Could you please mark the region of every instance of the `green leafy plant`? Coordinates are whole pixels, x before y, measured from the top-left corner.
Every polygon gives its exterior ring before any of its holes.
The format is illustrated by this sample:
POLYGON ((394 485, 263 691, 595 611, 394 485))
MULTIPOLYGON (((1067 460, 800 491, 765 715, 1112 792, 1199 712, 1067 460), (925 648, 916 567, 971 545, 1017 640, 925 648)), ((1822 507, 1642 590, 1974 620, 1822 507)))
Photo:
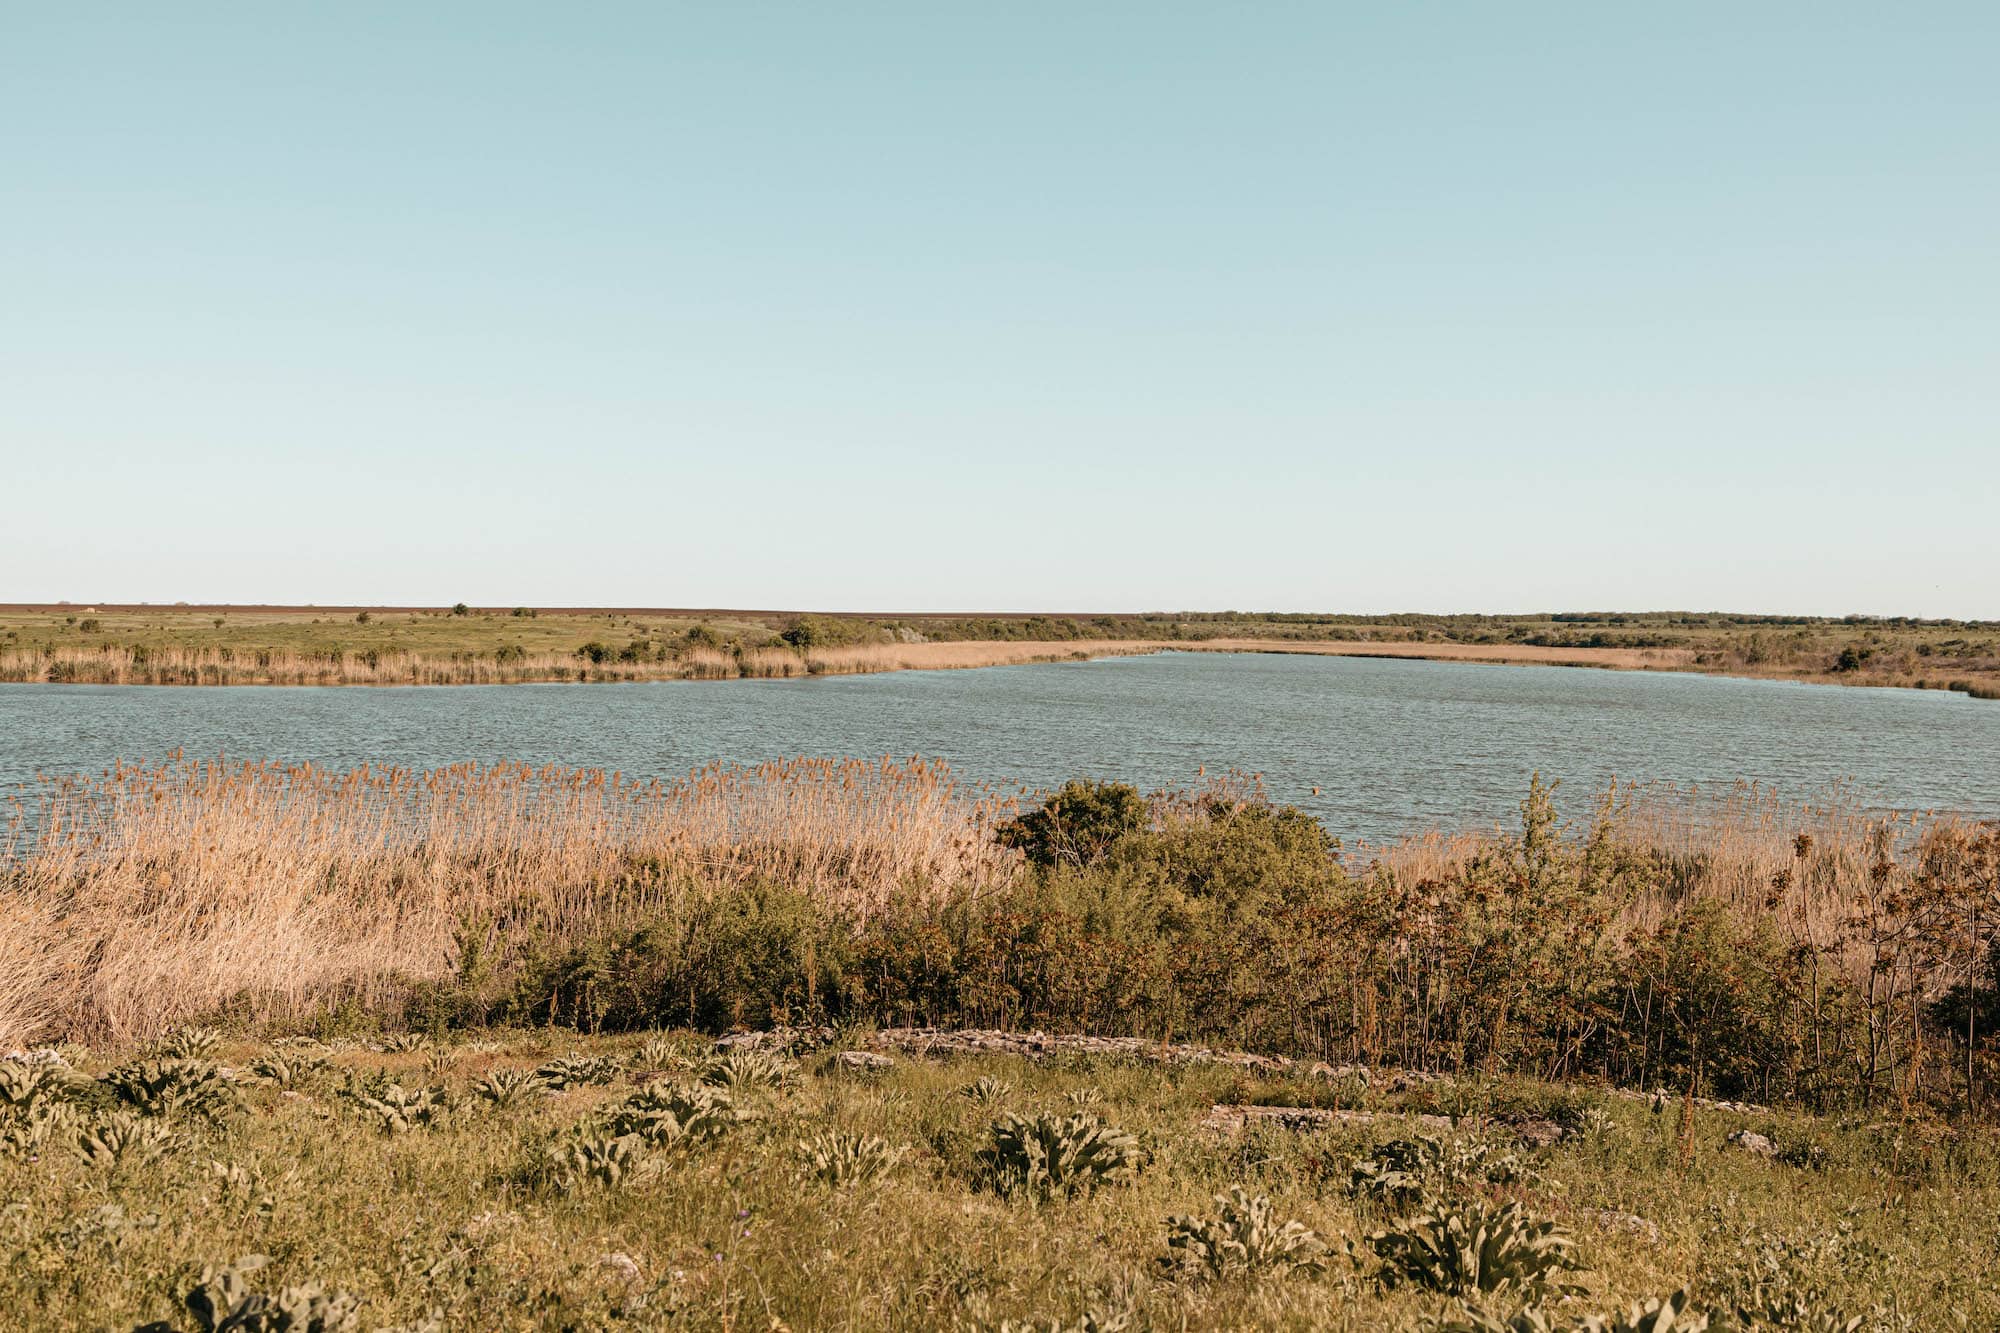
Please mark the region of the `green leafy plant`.
POLYGON ((1271 1199, 1264 1196, 1250 1197, 1239 1186, 1214 1198, 1219 1210, 1217 1217, 1173 1216, 1168 1219, 1167 1253, 1160 1264, 1173 1273, 1215 1280, 1245 1274, 1315 1274, 1325 1270, 1327 1247, 1318 1234, 1297 1220, 1277 1220, 1271 1199))
POLYGON ((574 1087, 612 1083, 623 1072, 618 1062, 608 1057, 571 1055, 546 1061, 533 1072, 546 1088, 556 1091, 566 1091, 574 1087))
POLYGON ((62 1067, 50 1064, 25 1064, 9 1061, 0 1063, 0 1113, 24 1113, 36 1107, 70 1099, 73 1091, 71 1075, 62 1067))
POLYGON ((361 1095, 355 1099, 361 1108, 377 1117, 384 1132, 393 1135, 420 1129, 435 1128, 447 1119, 452 1108, 448 1091, 432 1086, 409 1091, 396 1084, 390 1084, 378 1096, 361 1095))
POLYGON ((248 1072, 282 1089, 295 1089, 315 1075, 322 1073, 329 1067, 325 1057, 305 1049, 261 1056, 248 1064, 248 1072))
MULTIPOLYGON (((329 1291, 315 1284, 285 1287, 273 1296, 257 1292, 250 1286, 250 1277, 269 1263, 265 1255, 243 1255, 228 1267, 205 1269, 199 1282, 183 1298, 184 1311, 193 1320, 192 1333, 360 1333, 359 1298, 343 1291, 329 1291)), ((182 1333, 176 1326, 164 1321, 141 1326, 133 1333, 182 1333)))
POLYGON ((698 1084, 653 1083, 598 1114, 600 1122, 613 1136, 636 1136, 651 1147, 662 1148, 690 1146, 719 1137, 749 1117, 727 1089, 698 1084))
POLYGON ((550 1182, 565 1189, 588 1183, 610 1188, 624 1187, 650 1175, 652 1165, 645 1156, 646 1142, 638 1133, 619 1135, 575 1136, 558 1144, 550 1152, 542 1172, 550 1182))
POLYGON ((550 1088, 537 1072, 531 1070, 499 1068, 490 1071, 479 1081, 472 1086, 472 1095, 497 1110, 510 1110, 543 1096, 550 1088))
POLYGON ((180 1060, 211 1059, 219 1049, 222 1041, 222 1033, 215 1029, 200 1027, 187 1027, 176 1030, 158 1043, 158 1050, 163 1057, 180 1060))
POLYGON ((1151 822, 1151 811, 1136 788, 1125 783, 1097 783, 1079 780, 1068 782, 1038 808, 1000 825, 994 835, 1001 845, 1019 849, 1033 865, 1084 867, 1097 863, 1121 838, 1144 831, 1151 822))
POLYGON ((738 1093, 753 1090, 774 1090, 791 1086, 798 1078, 797 1062, 775 1052, 754 1050, 750 1051, 733 1051, 709 1057, 700 1063, 696 1072, 702 1082, 738 1093))
POLYGON ((1386 1286, 1409 1284, 1461 1296, 1503 1291, 1531 1298, 1571 1290, 1559 1280, 1562 1273, 1579 1267, 1573 1238, 1556 1223, 1534 1220, 1517 1203, 1494 1209, 1482 1203, 1455 1204, 1440 1204, 1392 1229, 1371 1233, 1366 1240, 1383 1265, 1380 1276, 1386 1286))
POLYGON ((1014 1088, 1009 1082, 990 1076, 983 1076, 961 1088, 960 1093, 974 1101, 986 1104, 994 1103, 1004 1099, 1012 1094, 1014 1088))
POLYGON ((202 1059, 143 1060, 112 1069, 99 1081, 121 1101, 147 1115, 169 1116, 182 1114, 219 1119, 243 1109, 239 1095, 216 1066, 202 1059))
POLYGON ((1009 1113, 990 1125, 990 1143, 978 1155, 979 1164, 995 1189, 1004 1194, 1023 1194, 1036 1200, 1089 1192, 1101 1185, 1130 1178, 1141 1166, 1142 1154, 1136 1139, 1088 1113, 1064 1116, 1047 1113, 1024 1116, 1009 1113))
POLYGON ((803 1175, 835 1188, 853 1184, 871 1182, 890 1171, 903 1156, 903 1151, 877 1136, 830 1130, 798 1142, 796 1149, 803 1175))
POLYGON ((71 1136, 77 1124, 77 1113, 68 1102, 36 1101, 24 1109, 10 1108, 0 1112, 0 1156, 13 1157, 37 1156, 51 1145, 71 1136))
POLYGON ((142 1165, 158 1158, 179 1144, 180 1135, 159 1120, 116 1110, 81 1127, 72 1146, 73 1155, 88 1165, 101 1169, 113 1169, 129 1165, 142 1165))

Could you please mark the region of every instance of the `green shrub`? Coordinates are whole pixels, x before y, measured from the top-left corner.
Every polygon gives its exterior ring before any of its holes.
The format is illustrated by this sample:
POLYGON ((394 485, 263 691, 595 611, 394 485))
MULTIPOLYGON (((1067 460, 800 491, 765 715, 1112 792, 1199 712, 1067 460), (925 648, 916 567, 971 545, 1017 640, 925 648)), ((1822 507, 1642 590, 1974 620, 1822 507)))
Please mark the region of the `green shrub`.
POLYGON ((1172 1272, 1217 1280, 1243 1274, 1317 1274, 1325 1269, 1326 1246, 1317 1233, 1296 1220, 1278 1221, 1269 1197, 1250 1197, 1238 1186, 1215 1198, 1219 1211, 1216 1217, 1173 1216, 1168 1219, 1167 1255, 1161 1264, 1172 1272))
POLYGON ((164 1116, 187 1114, 216 1120, 243 1110, 240 1097, 215 1066, 200 1059, 142 1060, 116 1068, 105 1074, 99 1082, 119 1100, 145 1114, 164 1116))
POLYGON ((887 1173, 901 1159, 903 1152, 878 1136, 829 1130, 800 1141, 795 1145, 801 1172, 805 1177, 836 1188, 858 1183, 868 1183, 887 1173))
POLYGON ((987 1179, 1000 1194, 1019 1194, 1038 1200, 1090 1192, 1101 1185, 1127 1179, 1139 1170, 1142 1153, 1134 1137, 1111 1127, 1095 1115, 1081 1114, 1062 1116, 1042 1112, 1032 1116, 1004 1115, 989 1127, 990 1142, 977 1158, 987 1179))
POLYGON ((470 1089, 473 1096, 498 1110, 510 1110, 534 1100, 550 1091, 549 1085, 534 1071, 502 1068, 490 1071, 470 1089))
POLYGON ((74 1155, 86 1164, 103 1169, 111 1169, 131 1164, 143 1164, 157 1159, 179 1145, 181 1136, 159 1120, 119 1111, 110 1113, 79 1128, 73 1147, 74 1155))
MULTIPOLYGON (((192 1333, 360 1333, 359 1299, 343 1291, 330 1291, 312 1284, 282 1288, 275 1296, 253 1291, 248 1279, 269 1261, 263 1255, 246 1255, 227 1267, 204 1269, 200 1282, 183 1297, 184 1310, 193 1321, 192 1333)), ((181 1333, 172 1324, 161 1322, 143 1325, 134 1333, 181 1333)))
POLYGON ((1125 783, 1069 781, 1037 809, 999 826, 994 836, 1004 846, 1020 849, 1031 864, 1042 866, 1088 866, 1100 861, 1119 839, 1146 829, 1152 820, 1149 808, 1135 787, 1125 783))
POLYGON ((1559 1280, 1562 1273, 1579 1267, 1570 1235, 1554 1223, 1531 1219, 1517 1203, 1494 1209, 1482 1203, 1442 1204, 1401 1223, 1397 1228, 1371 1233, 1366 1240, 1382 1263, 1381 1278, 1386 1285, 1410 1284, 1457 1296, 1504 1292, 1532 1298, 1570 1289, 1559 1280))
POLYGON ((660 1148, 684 1147, 717 1138, 752 1117, 752 1112, 738 1106, 732 1093, 726 1088, 706 1085, 655 1082, 599 1113, 599 1120, 613 1136, 636 1136, 650 1146, 660 1148))
POLYGON ((384 1133, 392 1135, 405 1133, 418 1129, 436 1128, 448 1118, 453 1107, 447 1090, 435 1087, 407 1090, 396 1084, 391 1084, 378 1095, 360 1095, 355 1099, 360 1108, 376 1117, 384 1133))
POLYGON ((623 1072, 618 1062, 610 1057, 572 1055, 549 1060, 535 1069, 533 1074, 543 1087, 558 1092, 581 1086, 610 1084, 623 1072))

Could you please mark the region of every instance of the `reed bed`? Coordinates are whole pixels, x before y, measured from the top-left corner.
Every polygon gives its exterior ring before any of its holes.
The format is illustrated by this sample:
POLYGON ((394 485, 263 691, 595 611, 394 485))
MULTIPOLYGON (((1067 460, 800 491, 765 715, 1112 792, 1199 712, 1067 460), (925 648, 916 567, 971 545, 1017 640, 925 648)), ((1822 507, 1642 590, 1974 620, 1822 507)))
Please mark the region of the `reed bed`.
MULTIPOLYGON (((709 766, 671 783, 551 766, 326 769, 182 760, 39 783, 19 794, 0 854, 0 1045, 56 1036, 136 1039, 203 1015, 235 1014, 252 1023, 299 1022, 346 1000, 392 1014, 413 985, 463 978, 469 954, 569 950, 588 987, 588 951, 647 921, 701 922, 704 911, 736 911, 767 884, 829 926, 828 947, 848 948, 855 994, 890 995, 1001 1021, 1018 1007, 1034 1021, 1117 1027, 1146 986, 1158 988, 1163 1013, 1181 1012, 1185 970, 1243 949, 1245 973, 1201 1002, 1221 1028, 1254 1017, 1250 994, 1280 1026, 1304 1010, 1304 986, 1326 988, 1323 1042, 1416 1062, 1439 1057, 1430 1032, 1441 1002, 1479 1008, 1478 986, 1509 985, 1463 969, 1502 938, 1559 979, 1571 954, 1614 978, 1705 906, 1776 938, 1780 956, 1807 960, 1814 1024, 1836 982, 1852 1008, 1869 1081, 1897 1066, 1899 1034, 1947 987, 1973 979, 1996 916, 1979 904, 2000 889, 2000 831, 1947 815, 1871 813, 1842 791, 1799 805, 1752 785, 1707 792, 1635 786, 1609 792, 1597 814, 1533 853, 1517 831, 1429 831, 1382 846, 1350 845, 1330 859, 1293 840, 1262 883, 1233 890, 1288 916, 1263 923, 1218 909, 1200 950, 1163 947, 1153 928, 1093 937, 1098 903, 1131 892, 1117 877, 1056 882, 1069 905, 1037 896, 1037 870, 993 835, 1026 798, 960 782, 944 764, 917 758, 869 761, 802 758, 750 767, 709 766), (1133 979, 1126 1000, 1070 1006, 1071 984, 1111 968, 1133 979), (1365 986, 1371 1011, 1409 1022, 1337 1012, 1365 986)), ((1264 855, 1279 845, 1225 812, 1266 806, 1255 776, 1228 773, 1150 800, 1150 820, 1170 874, 1188 856, 1264 855)))
POLYGON ((1160 651, 1161 643, 1138 640, 969 642, 865 644, 797 650, 787 646, 744 647, 733 651, 696 645, 629 661, 610 655, 599 660, 569 652, 441 654, 386 650, 304 652, 278 649, 79 647, 0 650, 0 682, 132 685, 375 685, 390 686, 759 678, 764 679, 1011 665, 1160 651))
POLYGON ((1016 858, 990 841, 988 827, 1013 809, 1011 800, 959 784, 944 764, 915 759, 872 762, 801 759, 746 768, 709 766, 676 783, 634 782, 615 773, 517 765, 459 766, 429 772, 185 761, 44 783, 17 799, 0 867, 0 1045, 51 1033, 144 1036, 181 1017, 243 1002, 261 1019, 296 1015, 345 995, 368 1002, 395 978, 440 978, 455 965, 468 927, 504 928, 558 942, 637 915, 669 899, 764 877, 811 890, 825 905, 857 917, 1000 882, 1016 858))

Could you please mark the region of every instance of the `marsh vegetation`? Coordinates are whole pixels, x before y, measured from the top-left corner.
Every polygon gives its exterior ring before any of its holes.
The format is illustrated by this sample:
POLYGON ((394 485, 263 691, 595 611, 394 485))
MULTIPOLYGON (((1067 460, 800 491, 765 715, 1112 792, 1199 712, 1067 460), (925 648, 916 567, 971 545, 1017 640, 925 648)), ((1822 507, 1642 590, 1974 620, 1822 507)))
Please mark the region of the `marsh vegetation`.
POLYGON ((737 611, 472 608, 462 603, 450 608, 118 607, 0 606, 0 681, 170 685, 235 684, 424 684, 756 678, 995 665, 1148 651, 1160 647, 1309 652, 1707 672, 1833 683, 1951 689, 1983 698, 2000 697, 2000 627, 1990 622, 1868 617, 1823 618, 1684 613, 1585 613, 1524 616, 1187 613, 1129 615, 898 616, 737 611))

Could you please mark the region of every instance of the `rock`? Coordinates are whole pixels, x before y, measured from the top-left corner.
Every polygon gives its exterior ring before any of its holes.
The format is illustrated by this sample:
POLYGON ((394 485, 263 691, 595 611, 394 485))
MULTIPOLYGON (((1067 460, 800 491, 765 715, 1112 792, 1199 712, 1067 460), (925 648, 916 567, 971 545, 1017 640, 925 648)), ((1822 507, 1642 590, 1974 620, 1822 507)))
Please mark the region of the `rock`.
MULTIPOLYGON (((1403 1118, 1394 1115, 1360 1111, 1300 1107, 1215 1104, 1200 1123, 1202 1128, 1218 1132, 1239 1133, 1252 1123, 1272 1125, 1297 1132, 1308 1132, 1341 1125, 1368 1125, 1384 1119, 1403 1118)), ((1447 1116, 1417 1115, 1409 1118, 1427 1129, 1449 1131, 1453 1124, 1447 1116)))
POLYGON ((1649 1220, 1635 1214, 1613 1210, 1593 1210, 1585 1210, 1585 1215, 1601 1230, 1621 1232, 1636 1236, 1649 1245, 1657 1245, 1661 1238, 1658 1226, 1649 1220))
POLYGON ((35 1067, 66 1068, 67 1063, 59 1051, 51 1047, 11 1050, 0 1055, 0 1060, 35 1067))
POLYGON ((1766 1136, 1747 1130, 1738 1129, 1729 1134, 1726 1139, 1727 1144, 1764 1157, 1776 1157, 1778 1149, 1774 1142, 1766 1136))
MULTIPOLYGON (((1659 1088, 1651 1093, 1631 1088, 1612 1088, 1607 1090, 1610 1095, 1630 1100, 1649 1101, 1655 1113, 1678 1107, 1685 1101, 1685 1094, 1659 1088)), ((1697 1109, 1721 1111, 1747 1115, 1768 1114, 1769 1108, 1760 1105, 1736 1101, 1720 1100, 1698 1097, 1693 1100, 1697 1109)))
POLYGON ((638 1283, 642 1276, 638 1263, 630 1256, 623 1252, 613 1252, 600 1257, 598 1266, 611 1270, 628 1283, 638 1283))
POLYGON ((835 1035, 831 1027, 780 1027, 765 1031, 746 1031, 727 1034, 714 1042, 714 1050, 719 1053, 770 1050, 795 1055, 814 1050, 833 1041, 835 1035))
POLYGON ((1561 1142, 1568 1134, 1556 1121, 1537 1117, 1529 1117, 1507 1123, 1507 1128, 1526 1146, 1539 1149, 1549 1147, 1561 1142))
POLYGON ((836 1065, 845 1072, 860 1073, 880 1073, 892 1067, 895 1062, 891 1056, 879 1053, 853 1050, 839 1052, 835 1058, 836 1065))

